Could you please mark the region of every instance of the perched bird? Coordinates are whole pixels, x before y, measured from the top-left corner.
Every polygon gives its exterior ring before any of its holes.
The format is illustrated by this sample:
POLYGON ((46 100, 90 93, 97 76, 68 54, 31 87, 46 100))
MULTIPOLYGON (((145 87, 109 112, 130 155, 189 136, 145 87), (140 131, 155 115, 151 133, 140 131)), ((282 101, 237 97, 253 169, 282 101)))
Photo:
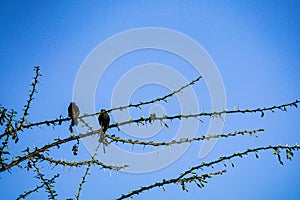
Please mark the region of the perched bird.
POLYGON ((100 125, 103 132, 104 134, 108 128, 110 122, 110 118, 109 115, 108 115, 106 110, 102 109, 98 118, 99 124, 100 125))
POLYGON ((101 127, 102 133, 101 131, 99 140, 100 144, 101 142, 106 146, 108 146, 109 142, 106 139, 104 135, 106 131, 108 128, 110 122, 110 118, 109 115, 108 115, 106 110, 102 109, 98 118, 99 124, 101 127))
POLYGON ((78 106, 74 103, 76 102, 71 102, 68 108, 68 115, 71 119, 72 120, 71 125, 71 126, 78 125, 78 119, 77 119, 80 113, 78 106))

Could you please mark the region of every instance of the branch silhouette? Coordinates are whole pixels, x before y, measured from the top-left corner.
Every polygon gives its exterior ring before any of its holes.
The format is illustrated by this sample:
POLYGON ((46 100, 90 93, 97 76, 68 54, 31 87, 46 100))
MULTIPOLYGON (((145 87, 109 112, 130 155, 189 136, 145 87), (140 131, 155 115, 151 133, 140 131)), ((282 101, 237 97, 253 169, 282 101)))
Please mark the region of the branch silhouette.
MULTIPOLYGON (((15 120, 15 127, 12 126, 12 123, 9 123, 9 128, 8 126, 4 133, 0 135, 0 139, 1 139, 5 136, 7 136, 12 133, 13 133, 13 138, 15 141, 15 143, 17 143, 19 139, 18 138, 17 133, 19 130, 23 130, 24 126, 25 121, 26 123, 26 118, 29 114, 28 112, 30 108, 31 103, 34 99, 33 95, 38 92, 36 88, 38 83, 39 83, 38 78, 43 75, 39 73, 40 67, 38 66, 34 66, 35 75, 31 84, 32 88, 30 91, 29 98, 26 102, 26 104, 24 107, 23 112, 24 110, 23 117, 22 115, 20 122, 19 120, 15 120)), ((1 112, 1 116, 0 125, 2 125, 2 124, 7 118, 5 115, 6 111, 5 107, 1 112)), ((16 113, 15 113, 13 114, 18 114, 16 113)))
MULTIPOLYGON (((42 146, 44 147, 39 148, 35 147, 36 148, 32 151, 30 151, 29 147, 22 151, 28 153, 23 156, 16 156, 17 159, 16 159, 12 161, 8 164, 3 166, 0 168, 0 172, 2 172, 8 170, 14 166, 16 166, 20 163, 27 160, 27 159, 32 158, 36 156, 41 156, 40 153, 44 152, 54 147, 60 147, 61 144, 64 144, 71 141, 77 140, 81 138, 87 137, 93 135, 98 134, 102 131, 101 130, 97 130, 83 134, 80 134, 76 136, 73 135, 64 139, 57 138, 55 142, 42 146)), ((113 166, 101 165, 102 163, 95 160, 91 162, 93 162, 98 164, 105 168, 115 169, 124 168, 126 167, 126 165, 118 167, 119 166, 113 166)), ((56 161, 52 159, 48 159, 46 160, 51 161, 58 164, 64 163, 68 165, 67 162, 64 162, 56 161)), ((70 167, 72 164, 69 163, 70 167)), ((76 165, 74 164, 73 164, 74 166, 76 165)))
POLYGON ((226 170, 222 170, 222 171, 206 174, 200 175, 195 175, 191 177, 187 178, 183 178, 179 179, 178 178, 174 179, 164 179, 160 182, 158 182, 148 186, 143 186, 139 189, 132 191, 131 192, 127 194, 124 194, 120 197, 116 199, 119 200, 129 198, 133 196, 133 195, 137 195, 143 192, 144 191, 152 189, 156 187, 163 187, 164 191, 165 190, 164 185, 171 184, 181 184, 183 190, 187 190, 185 184, 186 183, 188 183, 195 182, 200 188, 204 186, 205 180, 205 179, 210 178, 217 175, 221 175, 226 172, 226 170))
MULTIPOLYGON (((133 145, 137 145, 152 146, 170 146, 175 144, 190 143, 194 141, 200 141, 221 138, 233 137, 239 135, 245 135, 247 134, 256 136, 256 133, 265 131, 264 129, 260 128, 261 129, 248 130, 240 131, 236 131, 232 133, 228 133, 212 135, 203 135, 202 137, 192 138, 182 138, 178 140, 173 140, 169 142, 162 142, 146 141, 148 142, 138 140, 126 139, 121 138, 114 135, 104 134, 105 137, 117 143, 128 143, 133 145)), ((93 129, 85 120, 81 119, 80 120, 84 126, 88 128, 91 132, 93 129)))
MULTIPOLYGON (((169 98, 182 91, 189 86, 193 85, 195 82, 199 81, 202 77, 203 76, 199 76, 199 77, 178 89, 162 97, 159 97, 155 99, 143 102, 141 102, 134 104, 131 103, 131 104, 114 108, 107 110, 108 113, 113 111, 127 109, 131 107, 142 108, 140 107, 148 104, 152 104, 160 101, 164 101, 167 102, 167 100, 165 99, 169 98)), ((17 128, 17 130, 25 129, 30 128, 37 126, 44 125, 48 125, 46 126, 52 125, 57 126, 55 125, 60 125, 63 123, 61 122, 66 122, 71 120, 71 118, 69 117, 63 118, 60 114, 60 117, 55 119, 42 121, 40 122, 32 123, 28 123, 27 125, 17 128)), ((78 117, 79 120, 88 117, 92 117, 100 114, 101 113, 100 111, 95 113, 89 114, 83 114, 82 116, 78 117)), ((0 135, 0 140, 3 136, 4 137, 5 134, 1 134, 3 135, 0 135)), ((30 101, 33 99, 30 98, 28 99, 31 99, 30 101)))
MULTIPOLYGON (((80 196, 83 184, 87 181, 85 181, 87 176, 89 173, 89 171, 91 167, 91 163, 89 163, 87 167, 84 175, 83 175, 81 183, 79 185, 78 192, 76 196, 76 199, 78 200, 80 196)), ((91 160, 94 160, 95 156, 96 156, 99 148, 101 144, 100 142, 97 146, 93 155, 91 158, 91 160)))
POLYGON ((154 146, 169 146, 177 144, 187 143, 191 143, 195 141, 200 141, 214 139, 218 138, 222 138, 233 137, 239 135, 253 135, 259 132, 261 132, 265 130, 263 129, 254 129, 256 130, 251 130, 237 131, 232 133, 228 133, 213 135, 203 135, 202 137, 192 138, 182 138, 178 140, 173 140, 169 142, 162 142, 146 141, 148 142, 143 141, 128 139, 123 139, 114 135, 111 135, 105 134, 105 138, 106 137, 117 143, 128 143, 134 145, 154 146))
POLYGON ((35 157, 42 160, 47 161, 55 166, 62 165, 60 166, 67 167, 78 167, 92 165, 96 165, 101 167, 101 169, 105 169, 114 170, 118 171, 126 168, 128 165, 115 166, 111 165, 107 165, 94 158, 89 159, 91 160, 79 161, 74 161, 58 160, 48 157, 45 156, 41 154, 39 154, 35 157))
POLYGON ((43 75, 39 73, 40 68, 39 66, 35 66, 34 69, 35 73, 36 73, 34 78, 33 76, 33 82, 31 83, 32 89, 30 90, 29 99, 27 101, 26 105, 24 107, 24 112, 19 125, 15 127, 17 131, 18 129, 22 130, 27 116, 29 115, 28 110, 29 112, 31 102, 34 100, 34 96, 33 98, 34 93, 38 93, 37 92, 36 88, 38 83, 39 83, 38 78, 39 77, 43 75), (19 127, 21 128, 18 128, 19 127))
POLYGON ((298 104, 300 103, 299 99, 289 103, 285 103, 280 105, 276 105, 268 107, 251 109, 245 109, 239 110, 241 109, 233 110, 225 110, 217 112, 206 112, 204 111, 200 113, 192 114, 181 114, 170 116, 166 115, 159 117, 155 116, 157 115, 152 115, 148 117, 141 117, 137 119, 130 119, 126 121, 118 123, 115 123, 109 126, 109 128, 117 128, 124 125, 131 124, 139 124, 144 125, 143 123, 149 122, 150 123, 156 120, 162 121, 166 120, 170 120, 179 119, 179 120, 184 119, 203 117, 214 117, 212 118, 221 117, 221 119, 223 114, 246 114, 255 113, 259 112, 261 115, 261 117, 263 117, 265 112, 269 111, 270 112, 275 112, 275 110, 280 110, 286 112, 287 112, 287 107, 294 107, 298 108, 298 104))
POLYGON ((55 179, 59 177, 59 174, 56 175, 52 178, 45 182, 44 181, 41 185, 35 186, 37 187, 31 190, 29 190, 20 195, 19 196, 17 199, 18 200, 24 199, 32 193, 37 192, 38 192, 38 190, 44 187, 45 187, 46 184, 51 184, 55 183, 55 179))
POLYGON ((37 174, 36 179, 37 177, 40 181, 41 179, 42 184, 45 188, 47 193, 49 194, 48 197, 50 199, 54 199, 52 200, 56 199, 57 193, 56 195, 56 191, 52 188, 54 188, 53 184, 55 183, 54 180, 55 177, 58 176, 59 176, 59 174, 53 177, 54 178, 50 179, 54 181, 50 181, 43 176, 45 175, 41 173, 39 168, 37 167, 36 163, 37 162, 32 159, 31 158, 29 162, 31 162, 32 166, 34 169, 34 170, 37 174))
MULTIPOLYGON (((138 195, 144 191, 152 189, 156 187, 161 187, 165 185, 175 183, 179 183, 185 180, 190 180, 190 178, 197 177, 203 178, 202 175, 195 175, 195 171, 204 167, 208 167, 231 159, 237 157, 241 157, 241 158, 249 153, 256 153, 259 151, 272 149, 274 150, 273 154, 279 155, 278 151, 279 149, 283 149, 287 150, 287 154, 286 154, 289 159, 291 159, 292 158, 287 155, 294 155, 290 153, 294 151, 300 149, 300 146, 296 144, 297 145, 291 146, 282 146, 282 145, 262 147, 252 149, 250 148, 243 152, 241 152, 233 153, 232 155, 220 157, 218 160, 215 160, 207 163, 203 162, 203 163, 197 166, 192 167, 188 170, 184 172, 176 178, 170 179, 163 179, 162 181, 158 182, 155 183, 148 186, 143 186, 139 189, 135 190, 132 191, 127 194, 124 194, 120 197, 117 199, 123 199, 131 197, 134 195, 138 195), (191 177, 187 178, 185 178, 188 174, 192 175, 191 177)), ((224 170, 210 175, 216 175, 222 175, 227 170, 224 170)), ((231 162, 231 166, 234 167, 234 163, 230 161, 231 162)), ((204 176, 208 178, 209 174, 205 174, 204 176)), ((278 157, 280 163, 282 164, 280 157, 278 157)), ((182 187, 183 190, 187 190, 186 187, 182 187)), ((226 163, 224 166, 227 167, 226 163)), ((258 158, 257 153, 256 156, 258 158)))

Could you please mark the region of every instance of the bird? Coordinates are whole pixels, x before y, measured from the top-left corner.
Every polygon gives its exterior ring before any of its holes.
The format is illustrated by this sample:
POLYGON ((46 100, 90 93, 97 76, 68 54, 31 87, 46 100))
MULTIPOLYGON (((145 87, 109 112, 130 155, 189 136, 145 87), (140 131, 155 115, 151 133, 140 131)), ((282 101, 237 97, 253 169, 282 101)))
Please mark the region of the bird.
POLYGON ((104 109, 102 109, 98 118, 99 125, 101 126, 101 130, 102 130, 104 134, 108 128, 110 122, 110 118, 106 110, 104 109))
POLYGON ((72 120, 71 125, 71 126, 75 126, 73 125, 77 126, 78 124, 78 119, 77 119, 80 113, 79 109, 75 102, 71 102, 68 108, 68 115, 71 119, 72 120))

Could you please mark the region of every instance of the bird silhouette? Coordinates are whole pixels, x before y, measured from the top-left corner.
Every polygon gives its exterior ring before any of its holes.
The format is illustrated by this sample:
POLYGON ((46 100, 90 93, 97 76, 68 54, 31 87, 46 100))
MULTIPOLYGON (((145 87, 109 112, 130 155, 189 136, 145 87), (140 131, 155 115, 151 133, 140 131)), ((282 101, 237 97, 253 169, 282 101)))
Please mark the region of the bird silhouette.
MULTIPOLYGON (((98 118, 99 124, 101 127, 102 132, 100 132, 100 135, 99 142, 101 142, 106 146, 108 146, 109 142, 106 140, 105 135, 104 135, 106 131, 108 128, 110 122, 110 118, 106 110, 102 109, 98 118)), ((104 150, 105 152, 105 149, 104 150)))
POLYGON ((71 125, 71 126, 78 125, 78 119, 77 119, 80 113, 78 106, 74 103, 76 102, 71 102, 68 108, 68 115, 71 119, 72 120, 71 125))
POLYGON ((106 110, 102 109, 98 118, 99 124, 101 126, 101 130, 102 130, 104 134, 108 128, 110 122, 110 118, 106 110))

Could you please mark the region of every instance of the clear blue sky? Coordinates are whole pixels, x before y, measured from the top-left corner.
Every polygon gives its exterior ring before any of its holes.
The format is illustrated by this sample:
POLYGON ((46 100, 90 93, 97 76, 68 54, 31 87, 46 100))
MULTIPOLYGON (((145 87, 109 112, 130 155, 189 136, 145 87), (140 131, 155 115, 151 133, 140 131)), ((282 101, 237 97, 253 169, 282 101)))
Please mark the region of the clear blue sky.
MULTIPOLYGON (((2 1, 0 8, 0 40, 1 94, 0 103, 8 108, 15 108, 20 111, 26 100, 33 71, 31 66, 40 65, 43 76, 28 119, 34 121, 50 119, 67 114, 67 107, 72 98, 73 85, 80 66, 90 51, 103 41, 113 35, 133 28, 152 27, 160 27, 172 29, 183 33, 195 40, 204 47, 217 65, 223 79, 226 91, 228 109, 238 106, 242 108, 253 108, 267 106, 289 102, 300 98, 300 11, 299 1, 188 1, 103 1, 99 2, 21 1, 2 1)), ((294 144, 300 141, 299 111, 293 108, 286 112, 267 113, 263 119, 258 114, 248 115, 228 115, 223 132, 260 128, 266 128, 266 133, 262 133, 259 138, 245 136, 219 140, 213 151, 204 160, 199 160, 198 153, 201 143, 195 143, 182 157, 169 167, 147 174, 130 174, 122 173, 110 176, 108 171, 93 169, 82 191, 82 199, 113 199, 126 192, 162 179, 176 177, 190 166, 252 147, 274 144, 294 144)), ((136 199, 299 199, 300 153, 296 151, 294 161, 284 161, 285 165, 281 166, 271 152, 260 153, 260 160, 252 155, 245 159, 234 159, 236 168, 228 168, 228 172, 222 176, 211 179, 204 189, 199 189, 192 184, 188 185, 189 193, 184 192, 178 185, 166 186, 167 192, 159 188, 139 195, 136 199)), ((135 55, 138 60, 122 58, 107 72, 105 80, 112 81, 105 91, 97 91, 97 97, 110 96, 114 83, 122 74, 140 64, 154 62, 168 64, 185 76, 188 81, 198 76, 193 69, 176 57, 168 56, 159 52, 148 51, 135 55), (118 66, 125 66, 119 71, 118 66)), ((0 199, 13 199, 27 189, 31 189, 40 182, 32 178, 35 174, 13 169, 12 174, 6 173, 1 174, 0 187, 0 199)), ((62 170, 58 167, 62 174, 56 185, 60 200, 74 196, 84 171, 80 169, 62 170)), ((40 146, 55 134, 64 137, 69 135, 67 125, 53 131, 51 128, 36 129, 23 135, 21 139, 33 146, 40 146)), ((168 93, 166 88, 153 86, 136 91, 133 100, 144 100, 168 93)), ((208 91, 203 81, 193 86, 197 94, 200 109, 210 110, 208 91)), ((72 143, 66 148, 53 154, 57 158, 66 158, 75 159, 70 150, 72 143)), ((110 107, 110 99, 104 99, 100 105, 96 105, 97 109, 110 107)), ((178 113, 176 98, 173 106, 166 107, 168 113, 178 113)), ((31 195, 29 199, 42 199, 46 197, 42 192, 31 195)), ((24 148, 24 144, 12 146, 12 151, 17 152, 24 148)), ((81 145, 82 157, 88 158, 88 153, 81 145)), ((198 137, 205 130, 205 126, 199 129, 198 137)), ((44 165, 43 171, 48 171, 48 165, 44 165)), ((168 133, 165 128, 160 134, 168 133)), ((173 128, 179 125, 175 123, 173 128)))

